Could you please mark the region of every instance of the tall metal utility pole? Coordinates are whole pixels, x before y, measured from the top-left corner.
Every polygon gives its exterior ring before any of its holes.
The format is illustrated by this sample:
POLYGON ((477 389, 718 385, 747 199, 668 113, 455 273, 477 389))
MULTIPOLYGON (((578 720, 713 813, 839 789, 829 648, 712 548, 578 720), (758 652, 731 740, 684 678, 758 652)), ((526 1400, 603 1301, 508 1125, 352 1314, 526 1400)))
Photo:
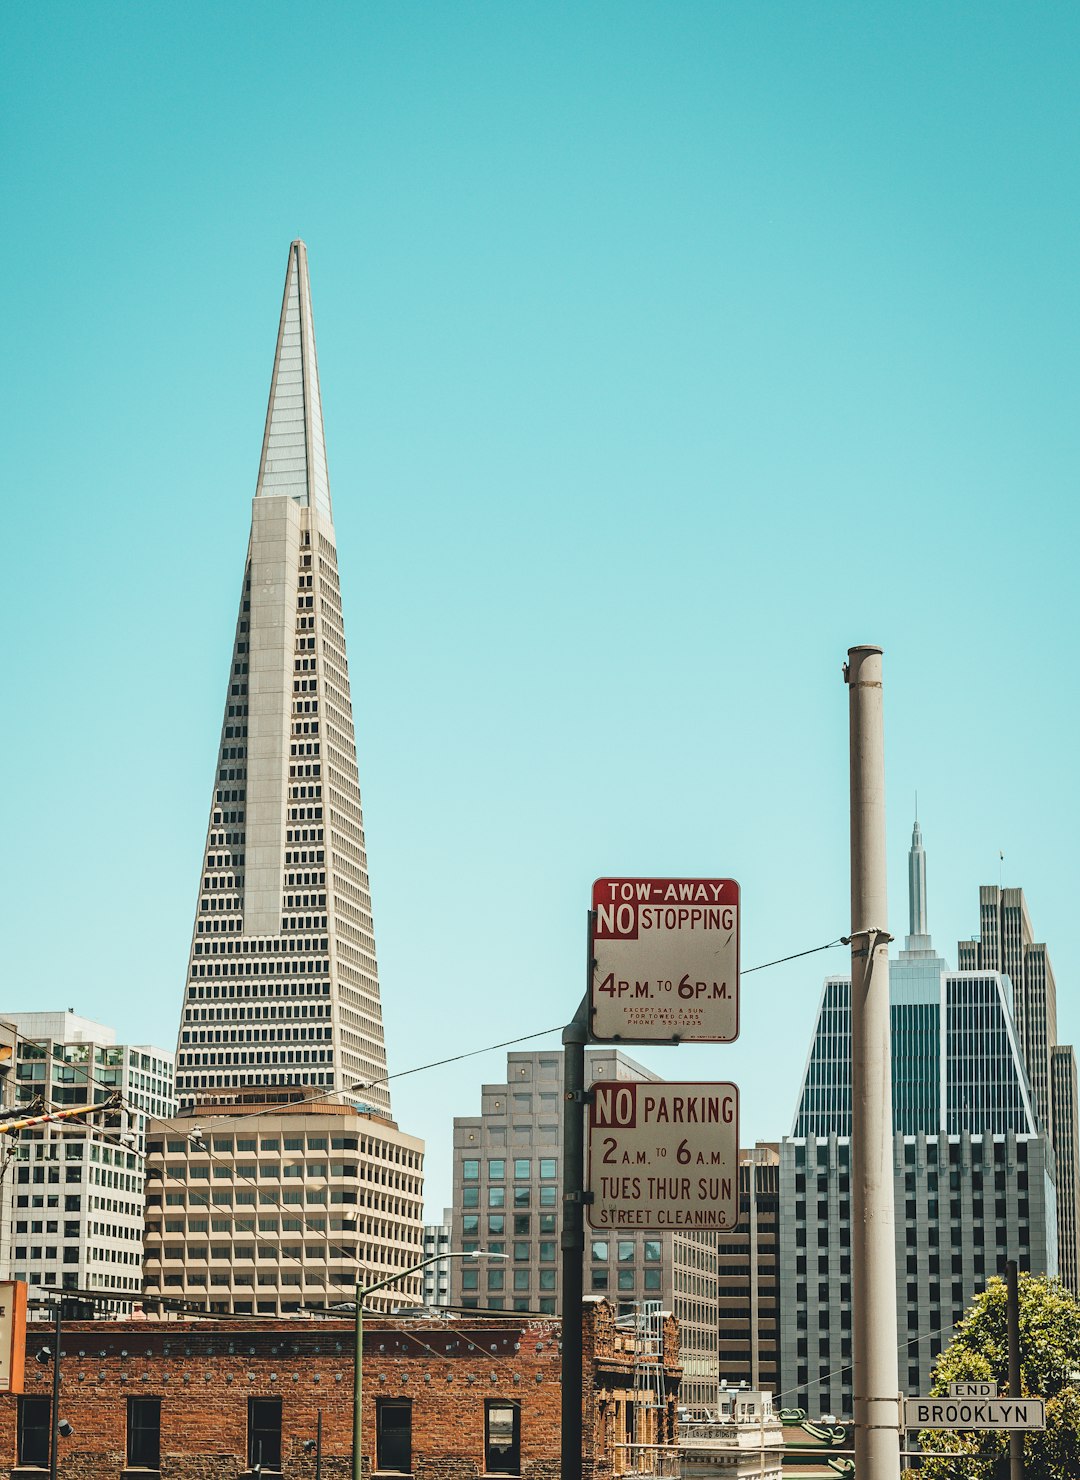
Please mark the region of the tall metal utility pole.
POLYGON ((887 914, 882 679, 882 648, 865 645, 850 648, 844 674, 849 691, 850 747, 852 1104, 851 1182, 852 1202, 853 1387, 855 1467, 859 1480, 899 1480, 900 1449, 893 1186, 891 1056, 887 914))
MULTIPOLYGON (((589 1039, 591 996, 587 991, 570 1023, 563 1030, 564 1057, 563 1152, 563 1215, 561 1249, 562 1295, 561 1452, 560 1480, 581 1480, 583 1427, 583 1342, 582 1338, 584 1231, 584 1133, 586 1098, 585 1075, 585 1047, 589 1039)), ((591 985, 592 926, 590 917, 589 942, 589 976, 591 985)))
MULTIPOLYGON (((1008 1260, 1006 1266, 1007 1298, 1007 1347, 1009 1396, 1014 1399, 1021 1397, 1021 1360, 1020 1351, 1018 1266, 1016 1260, 1008 1260)), ((1022 1431, 1012 1431, 1009 1436, 1009 1480, 1024 1480, 1024 1435, 1022 1431)))

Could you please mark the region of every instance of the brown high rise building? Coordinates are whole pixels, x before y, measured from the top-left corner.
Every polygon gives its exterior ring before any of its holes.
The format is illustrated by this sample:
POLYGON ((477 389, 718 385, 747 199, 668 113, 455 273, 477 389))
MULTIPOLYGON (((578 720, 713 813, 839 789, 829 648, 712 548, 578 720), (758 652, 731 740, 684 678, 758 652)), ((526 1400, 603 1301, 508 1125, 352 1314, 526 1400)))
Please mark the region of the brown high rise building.
POLYGON ((778 1230, 779 1208, 779 1149, 776 1144, 759 1143, 752 1149, 739 1152, 739 1225, 734 1229, 718 1235, 719 1377, 731 1386, 746 1380, 752 1389, 779 1391, 779 1293, 778 1230))

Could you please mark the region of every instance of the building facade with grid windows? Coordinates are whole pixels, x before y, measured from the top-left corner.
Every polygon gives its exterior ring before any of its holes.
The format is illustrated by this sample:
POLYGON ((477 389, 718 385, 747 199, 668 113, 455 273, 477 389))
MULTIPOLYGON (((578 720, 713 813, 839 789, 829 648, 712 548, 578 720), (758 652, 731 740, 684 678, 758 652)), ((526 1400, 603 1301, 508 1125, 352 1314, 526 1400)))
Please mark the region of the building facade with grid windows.
POLYGON ((746 1381, 753 1390, 763 1388, 776 1393, 779 1379, 779 1152, 777 1143, 758 1143, 752 1148, 739 1151, 739 1225, 718 1235, 719 1377, 733 1389, 746 1381))
MULTIPOLYGON (((452 1247, 464 1251, 479 1247, 511 1256, 507 1262, 451 1262, 451 1305, 556 1315, 561 1309, 561 1121, 563 1062, 561 1052, 508 1054, 506 1083, 482 1086, 480 1116, 454 1118, 452 1247)), ((715 1234, 672 1232, 620 1236, 586 1227, 584 1292, 612 1301, 619 1316, 631 1316, 647 1302, 658 1302, 678 1318, 683 1372, 682 1403, 715 1408, 717 1385, 717 1259, 715 1234)), ((655 1075, 615 1050, 591 1050, 586 1055, 586 1082, 655 1079, 655 1075)))
MULTIPOLYGON (((154 1139, 161 1200, 147 1230, 147 1270, 156 1294, 181 1292, 215 1311, 287 1315, 340 1289, 382 1279, 420 1259, 422 1144, 399 1130, 391 1116, 369 877, 306 248, 296 240, 290 247, 190 948, 177 1051, 178 1120, 154 1139), (313 1131, 304 1120, 330 1107, 338 1121, 313 1131), (294 1185, 301 1166, 310 1171, 311 1187, 294 1185), (209 1141, 192 1135, 195 1124, 208 1129, 209 1141)), ((373 1300, 376 1308, 420 1300, 420 1280, 410 1275, 373 1300)))
MULTIPOLYGON (((976 1293, 1012 1259, 1033 1273, 1058 1274, 1057 1173, 1053 1146, 1037 1117, 1006 976, 988 968, 952 972, 933 949, 926 923, 926 864, 919 824, 915 825, 909 862, 910 929, 904 948, 890 965, 898 1332, 901 1382, 910 1394, 925 1390, 933 1363, 976 1293)), ((780 1384, 786 1395, 811 1415, 851 1416, 851 1028, 850 979, 834 975, 826 980, 791 1136, 780 1145, 780 1384)))
POLYGON ((423 1145, 383 1118, 340 1105, 262 1103, 247 1094, 228 1106, 208 1107, 154 1127, 148 1144, 145 1251, 145 1298, 150 1307, 159 1299, 190 1301, 213 1313, 272 1317, 298 1315, 308 1308, 327 1308, 353 1299, 357 1282, 394 1281, 365 1302, 374 1311, 420 1301, 420 1276, 401 1274, 421 1261, 423 1145))
POLYGON ((390 1109, 373 925, 334 527, 327 468, 306 249, 299 240, 290 246, 269 401, 203 857, 177 1052, 177 1093, 186 1104, 220 1091, 260 1086, 301 1086, 346 1092, 385 1114, 390 1109))
MULTIPOLYGON (((11 1197, 10 1277, 26 1281, 35 1294, 46 1288, 124 1291, 136 1300, 142 1288, 142 1241, 144 1217, 146 1141, 155 1118, 174 1113, 172 1053, 157 1047, 118 1045, 114 1029, 71 1012, 7 1013, 15 1034, 15 1101, 29 1110, 39 1102, 47 1109, 106 1103, 114 1094, 121 1096, 122 1108, 79 1122, 55 1122, 24 1131, 10 1148, 11 1164, 5 1174, 11 1197)), ((130 1309, 122 1300, 115 1309, 130 1309)))
POLYGON ((1023 889, 992 886, 980 887, 979 910, 980 936, 958 942, 958 963, 963 970, 990 969, 1004 974, 1010 982, 1014 1019, 1031 1082, 1033 1106, 1041 1127, 1053 1142, 1059 1182, 1058 1231, 1061 1280, 1075 1293, 1080 1294, 1080 1207, 1076 1193, 1080 1163, 1080 1141, 1078 1137, 1077 1074, 1074 1048, 1057 1042, 1056 984, 1047 946, 1035 938, 1023 889))

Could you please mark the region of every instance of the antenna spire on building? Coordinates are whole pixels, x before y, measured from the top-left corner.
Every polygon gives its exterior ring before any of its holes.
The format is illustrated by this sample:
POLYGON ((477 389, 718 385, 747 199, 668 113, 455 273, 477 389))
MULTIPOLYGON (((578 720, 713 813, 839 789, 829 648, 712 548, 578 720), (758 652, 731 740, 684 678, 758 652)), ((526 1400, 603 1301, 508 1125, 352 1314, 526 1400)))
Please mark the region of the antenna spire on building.
POLYGON ((291 242, 256 491, 256 495, 289 495, 302 505, 316 507, 325 520, 332 520, 332 515, 306 247, 300 239, 291 242))

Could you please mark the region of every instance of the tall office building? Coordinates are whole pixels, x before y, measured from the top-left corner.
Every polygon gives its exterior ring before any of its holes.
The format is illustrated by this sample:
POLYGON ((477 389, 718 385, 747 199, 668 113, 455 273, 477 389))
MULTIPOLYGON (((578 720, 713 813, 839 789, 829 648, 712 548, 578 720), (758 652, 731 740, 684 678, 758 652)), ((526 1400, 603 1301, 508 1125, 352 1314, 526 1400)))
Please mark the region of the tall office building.
POLYGON ((1080 1128, 1077 1123, 1077 1066, 1072 1046, 1054 1045, 1051 1062, 1052 1107, 1057 1177, 1059 1275, 1063 1283, 1075 1294, 1080 1294, 1080 1260, 1078 1246, 1080 1235, 1080 1178, 1076 1150, 1080 1142, 1080 1128))
POLYGON ((442 1221, 436 1224, 425 1224, 423 1231, 423 1255, 425 1260, 433 1260, 423 1271, 423 1302, 426 1307, 448 1306, 450 1301, 451 1260, 446 1256, 451 1248, 452 1209, 444 1209, 442 1221))
POLYGON ((1011 985, 1013 1014, 1032 1088, 1036 1115, 1044 1129, 1052 1129, 1052 1109, 1050 1085, 1050 1057, 1057 1040, 1056 985, 1045 944, 1035 942, 1025 896, 1021 888, 980 887, 980 937, 958 942, 958 965, 961 970, 992 970, 1007 976, 1011 985))
POLYGON ((16 1034, 15 1068, 17 1101, 27 1107, 39 1099, 52 1109, 105 1103, 117 1092, 126 1108, 80 1122, 51 1122, 21 1133, 13 1147, 11 1276, 36 1287, 128 1291, 134 1299, 142 1289, 146 1133, 154 1118, 174 1112, 172 1055, 159 1047, 118 1045, 114 1029, 71 1012, 7 1013, 16 1034))
POLYGON ((299 240, 290 245, 265 426, 227 688, 177 1049, 177 1090, 182 1112, 155 1135, 150 1170, 159 1176, 147 1238, 147 1288, 198 1300, 218 1312, 293 1314, 305 1303, 340 1300, 360 1281, 387 1283, 372 1304, 381 1309, 420 1299, 420 1277, 400 1275, 421 1258, 423 1146, 391 1121, 373 925, 306 249, 299 240))
POLYGON ((1035 940, 1023 889, 981 886, 979 906, 980 936, 957 943, 960 969, 990 969, 1006 974, 1011 984, 1014 1015, 1031 1083, 1035 1112, 1042 1127, 1053 1141, 1059 1181, 1059 1236, 1060 1274, 1065 1285, 1080 1294, 1080 1206, 1077 1199, 1079 1152, 1076 1084, 1077 1076, 1074 1048, 1057 1042, 1056 984, 1046 944, 1035 940))
MULTIPOLYGON (((890 965, 898 1333, 901 1377, 909 1393, 924 1390, 931 1366, 977 1291, 1012 1258, 1031 1272, 1057 1274, 1057 1209, 1053 1147, 1037 1119, 1009 997, 1009 980, 994 967, 952 972, 934 951, 927 926, 925 849, 916 823, 909 858, 910 929, 904 948, 890 965)), ((780 1144, 781 1384, 811 1414, 851 1415, 851 1041, 850 980, 836 975, 826 980, 791 1137, 780 1144)))
POLYGON ((751 1389, 779 1390, 779 1270, 778 1251, 779 1189, 779 1149, 775 1143, 758 1143, 752 1148, 739 1151, 739 1225, 718 1237, 719 1375, 731 1388, 747 1381, 751 1389))
MULTIPOLYGON (((482 1086, 480 1116, 454 1119, 452 1246, 461 1251, 479 1247, 511 1256, 508 1262, 493 1261, 485 1267, 455 1260, 451 1268, 451 1305, 555 1314, 560 1310, 561 1160, 562 1053, 509 1053, 506 1083, 482 1086)), ((610 1299, 620 1315, 628 1316, 655 1301, 679 1319, 682 1374, 681 1400, 686 1406, 715 1408, 717 1388, 717 1235, 689 1232, 619 1235, 586 1227, 584 1291, 610 1299)), ((655 1075, 616 1050, 592 1050, 586 1056, 587 1082, 655 1079, 655 1075)))
POLYGON ((348 1091, 385 1113, 390 1107, 357 762, 305 245, 297 240, 290 248, 270 394, 226 698, 177 1053, 177 1093, 184 1102, 208 1092, 276 1084, 348 1091))

